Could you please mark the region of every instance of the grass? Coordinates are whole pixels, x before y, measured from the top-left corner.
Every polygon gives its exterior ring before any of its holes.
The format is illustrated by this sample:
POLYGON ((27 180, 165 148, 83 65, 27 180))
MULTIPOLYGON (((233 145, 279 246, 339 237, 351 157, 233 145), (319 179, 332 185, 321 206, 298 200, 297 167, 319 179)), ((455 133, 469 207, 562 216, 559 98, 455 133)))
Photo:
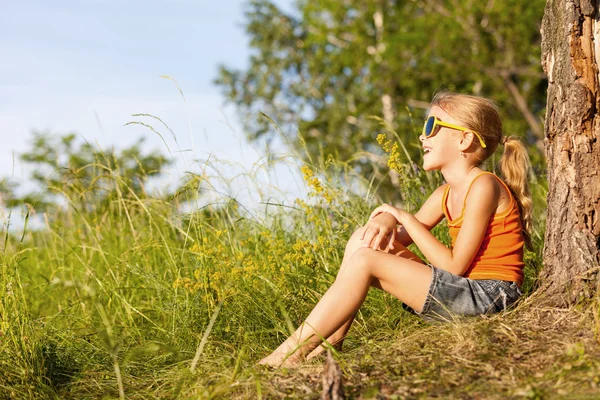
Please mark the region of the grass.
MULTIPOLYGON (((264 213, 251 214, 234 199, 223 197, 219 203, 198 207, 189 195, 169 199, 137 193, 113 170, 110 186, 104 185, 102 198, 69 186, 61 189, 67 204, 46 215, 44 229, 10 235, 4 226, 0 260, 0 399, 62 398, 71 399, 122 398, 134 399, 261 398, 319 398, 322 360, 312 361, 297 369, 266 370, 254 364, 278 344, 300 323, 334 279, 346 241, 353 230, 362 225, 375 204, 345 190, 335 177, 350 179, 344 165, 328 161, 323 170, 309 165, 301 169, 311 192, 310 198, 285 206, 269 206, 264 213)), ((526 298, 510 312, 442 325, 427 325, 388 294, 372 291, 354 323, 343 353, 336 354, 346 378, 346 393, 353 398, 591 398, 597 398, 600 373, 597 310, 591 303, 568 309, 542 308, 535 282, 541 265, 545 187, 543 176, 533 181, 537 213, 533 251, 526 254, 526 298)), ((440 178, 409 168, 402 182, 407 206, 421 203, 440 178)), ((443 225, 433 231, 443 241, 449 241, 443 225)), ((193 176, 202 185, 210 185, 208 176, 193 176)), ((356 185, 366 192, 373 184, 356 185)))
MULTIPOLYGON (((554 398, 598 398, 599 347, 592 333, 590 311, 543 309, 534 307, 535 301, 526 301, 510 313, 451 324, 447 326, 418 326, 413 330, 401 329, 353 349, 341 358, 346 368, 347 394, 357 398, 449 398, 494 399, 521 398, 531 399, 554 398)), ((312 383, 304 398, 316 397, 314 387, 318 386, 320 365, 305 366, 303 372, 286 372, 275 374, 270 394, 277 399, 296 392, 308 378, 312 383)))

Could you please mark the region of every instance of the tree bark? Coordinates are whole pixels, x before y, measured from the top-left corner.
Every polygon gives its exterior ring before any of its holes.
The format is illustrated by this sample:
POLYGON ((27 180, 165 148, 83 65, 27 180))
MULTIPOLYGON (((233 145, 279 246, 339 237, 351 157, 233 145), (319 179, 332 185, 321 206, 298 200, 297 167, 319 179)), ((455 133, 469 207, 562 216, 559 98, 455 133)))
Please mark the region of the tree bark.
POLYGON ((565 306, 586 298, 599 295, 600 237, 600 98, 598 69, 600 54, 600 18, 598 0, 548 0, 542 24, 542 65, 548 79, 547 113, 545 123, 545 144, 548 172, 548 202, 544 254, 544 269, 542 273, 542 286, 547 292, 549 302, 555 305, 565 306))

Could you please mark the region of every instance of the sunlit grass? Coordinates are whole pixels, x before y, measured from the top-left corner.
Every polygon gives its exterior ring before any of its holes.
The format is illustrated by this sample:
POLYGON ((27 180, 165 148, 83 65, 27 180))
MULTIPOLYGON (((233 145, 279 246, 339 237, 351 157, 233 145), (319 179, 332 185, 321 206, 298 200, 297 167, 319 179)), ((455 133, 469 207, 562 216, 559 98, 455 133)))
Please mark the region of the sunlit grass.
MULTIPOLYGON (((264 209, 249 210, 235 198, 225 196, 213 205, 198 202, 197 190, 216 186, 207 173, 189 174, 186 187, 171 198, 138 194, 114 169, 109 174, 112 180, 102 201, 65 187, 61 189, 67 204, 45 217, 45 228, 12 235, 3 227, 0 278, 0 398, 203 398, 318 397, 318 359, 299 371, 266 371, 255 366, 255 362, 277 346, 303 319, 334 279, 348 238, 381 200, 373 194, 378 183, 372 179, 361 180, 347 164, 331 159, 305 164, 296 159, 307 184, 308 196, 286 204, 283 199, 263 198, 264 209)), ((512 395, 535 398, 536 393, 546 393, 556 379, 567 379, 569 372, 530 364, 524 370, 543 374, 544 387, 538 388, 535 381, 525 374, 514 353, 509 364, 501 344, 511 351, 545 338, 553 345, 551 353, 562 357, 584 375, 598 366, 589 355, 588 337, 559 341, 551 329, 541 333, 537 327, 561 323, 559 317, 540 324, 541 316, 557 314, 536 307, 534 301, 526 301, 509 314, 431 327, 404 309, 392 296, 373 291, 360 311, 346 344, 347 352, 337 355, 350 382, 349 394, 395 394, 400 397, 424 395, 461 396, 499 379, 495 371, 510 375, 502 385, 493 383, 491 399, 512 395)), ((532 294, 540 268, 544 225, 545 177, 535 177, 533 190, 536 212, 533 252, 527 252, 525 292, 532 294)), ((434 188, 440 178, 399 162, 400 156, 392 154, 393 166, 400 168, 404 207, 413 211, 434 188)), ((443 225, 433 231, 443 242, 449 242, 443 225)), ((571 316, 562 320, 570 332, 577 330, 571 316)), ((250 181, 253 173, 241 172, 250 181)), ((589 314, 578 312, 583 321, 589 314)), ((588 385, 580 393, 596 388, 588 385)))

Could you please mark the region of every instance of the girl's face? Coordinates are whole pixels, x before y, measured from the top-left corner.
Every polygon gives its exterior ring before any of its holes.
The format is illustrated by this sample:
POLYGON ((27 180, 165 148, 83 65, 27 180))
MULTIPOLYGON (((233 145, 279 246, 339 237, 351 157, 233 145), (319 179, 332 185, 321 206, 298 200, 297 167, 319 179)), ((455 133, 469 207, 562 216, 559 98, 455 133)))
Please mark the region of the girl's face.
MULTIPOLYGON (((458 147, 461 137, 462 132, 449 128, 440 126, 436 126, 433 136, 425 137, 422 133, 419 138, 421 142, 424 153, 423 160, 423 168, 427 171, 440 169, 444 166, 454 161, 459 157, 460 151, 458 147)), ((432 116, 436 117, 441 121, 457 125, 461 125, 461 123, 453 118, 441 108, 438 106, 432 106, 427 117, 432 116)))

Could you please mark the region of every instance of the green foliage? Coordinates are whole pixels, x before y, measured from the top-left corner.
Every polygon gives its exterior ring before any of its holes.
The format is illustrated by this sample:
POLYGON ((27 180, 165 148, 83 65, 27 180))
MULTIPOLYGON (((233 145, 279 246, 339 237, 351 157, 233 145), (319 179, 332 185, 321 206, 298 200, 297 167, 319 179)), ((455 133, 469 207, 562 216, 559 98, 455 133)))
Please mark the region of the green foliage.
POLYGON ((17 186, 14 182, 12 182, 5 178, 0 178, 0 204, 12 204, 15 200, 15 196, 14 192, 17 186))
POLYGON ((16 195, 18 185, 5 179, 0 182, 0 192, 6 206, 11 207, 21 204, 28 204, 38 211, 42 212, 61 204, 65 199, 69 199, 79 205, 89 205, 102 206, 113 200, 119 192, 125 192, 128 197, 146 197, 145 184, 150 177, 159 175, 171 160, 156 151, 147 153, 142 150, 143 138, 133 145, 119 151, 99 149, 88 142, 79 142, 75 134, 67 134, 60 136, 34 132, 30 150, 19 156, 31 171, 30 180, 38 186, 39 190, 23 195, 16 195))
MULTIPOLYGON (((544 111, 546 83, 539 61, 540 45, 539 24, 546 1, 428 1, 381 0, 339 1, 325 0, 297 1, 293 13, 285 13, 269 0, 251 0, 246 15, 246 27, 252 51, 247 70, 237 70, 221 65, 217 82, 228 100, 237 106, 244 119, 246 131, 251 139, 274 138, 275 131, 265 113, 283 127, 287 141, 296 149, 305 147, 313 158, 319 155, 349 161, 365 176, 385 174, 387 169, 375 140, 378 134, 389 129, 398 132, 413 159, 418 160, 420 148, 412 119, 421 120, 428 102, 439 88, 491 97, 498 102, 504 114, 503 118, 506 134, 516 134, 539 146, 532 149, 535 165, 543 168, 541 122, 544 111), (387 125, 386 129, 369 116, 379 116, 387 125)), ((384 181, 379 191, 386 197, 397 200, 397 188, 393 181, 384 181)))

